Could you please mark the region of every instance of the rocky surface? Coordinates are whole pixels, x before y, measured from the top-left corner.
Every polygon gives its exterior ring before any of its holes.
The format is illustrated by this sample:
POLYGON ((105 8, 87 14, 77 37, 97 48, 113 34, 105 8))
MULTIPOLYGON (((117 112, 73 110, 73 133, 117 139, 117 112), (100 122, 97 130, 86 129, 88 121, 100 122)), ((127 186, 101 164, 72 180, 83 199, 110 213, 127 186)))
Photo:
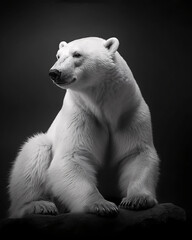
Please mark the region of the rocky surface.
POLYGON ((182 208, 171 203, 161 203, 150 209, 137 211, 120 209, 118 215, 114 217, 102 217, 90 214, 80 213, 76 214, 72 213, 67 213, 55 216, 35 215, 20 219, 4 219, 1 223, 0 229, 2 234, 8 238, 9 236, 20 237, 35 237, 39 236, 46 239, 49 237, 52 238, 59 237, 57 238, 72 237, 93 237, 102 236, 113 237, 128 236, 125 238, 129 239, 129 236, 145 236, 154 238, 167 235, 177 235, 177 236, 185 234, 186 230, 186 213, 182 208))

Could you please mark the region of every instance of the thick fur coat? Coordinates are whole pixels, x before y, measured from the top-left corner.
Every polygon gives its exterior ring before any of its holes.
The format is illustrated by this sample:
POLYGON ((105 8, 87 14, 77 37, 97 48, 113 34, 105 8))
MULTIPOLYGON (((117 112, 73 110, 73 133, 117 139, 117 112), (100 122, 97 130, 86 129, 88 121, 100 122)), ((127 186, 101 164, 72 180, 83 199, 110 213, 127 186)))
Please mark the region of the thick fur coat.
POLYGON ((9 190, 11 205, 9 211, 10 217, 22 217, 26 215, 35 213, 50 214, 56 214, 67 210, 73 212, 86 212, 101 215, 116 215, 118 211, 118 206, 109 199, 122 198, 119 207, 133 209, 143 209, 154 206, 157 202, 155 193, 159 172, 159 160, 153 142, 150 111, 127 64, 117 51, 119 44, 118 38, 111 38, 107 40, 94 37, 73 40, 71 43, 61 42, 57 54, 57 60, 50 71, 50 77, 56 85, 66 90, 62 108, 46 133, 37 134, 30 138, 21 148, 11 170, 9 182, 9 190))

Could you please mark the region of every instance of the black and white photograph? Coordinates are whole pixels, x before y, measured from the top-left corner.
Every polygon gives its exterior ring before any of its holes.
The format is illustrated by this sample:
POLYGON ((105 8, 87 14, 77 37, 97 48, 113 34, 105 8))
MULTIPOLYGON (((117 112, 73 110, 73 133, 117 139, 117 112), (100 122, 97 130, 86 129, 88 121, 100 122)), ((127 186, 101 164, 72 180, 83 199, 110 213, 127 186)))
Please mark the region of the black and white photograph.
POLYGON ((155 238, 160 237, 189 237, 192 225, 192 170, 191 147, 192 125, 192 13, 191 1, 173 0, 162 1, 142 0, 57 0, 13 1, 2 1, 0 20, 1 28, 1 79, 0 84, 2 133, 1 138, 0 185, 0 238, 5 239, 12 237, 20 239, 32 238, 51 239, 107 237, 121 237, 128 239, 139 237, 155 238))

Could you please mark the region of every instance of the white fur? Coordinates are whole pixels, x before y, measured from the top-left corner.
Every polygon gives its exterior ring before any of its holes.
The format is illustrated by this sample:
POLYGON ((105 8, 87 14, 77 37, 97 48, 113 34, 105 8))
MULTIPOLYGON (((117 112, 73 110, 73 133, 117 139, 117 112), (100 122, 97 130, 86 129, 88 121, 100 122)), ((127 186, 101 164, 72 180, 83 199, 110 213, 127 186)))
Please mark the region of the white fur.
POLYGON ((159 159, 153 144, 150 114, 148 106, 145 102, 130 70, 126 63, 117 51, 120 42, 115 38, 105 40, 98 38, 84 38, 68 43, 61 41, 57 55, 58 59, 52 68, 58 70, 62 73, 61 78, 65 78, 71 84, 65 85, 59 85, 59 87, 67 89, 62 108, 46 133, 36 135, 28 140, 21 149, 11 171, 9 189, 11 204, 9 212, 11 217, 21 217, 33 213, 57 213, 58 201, 61 213, 66 208, 72 212, 86 212, 97 213, 101 215, 117 212, 117 208, 115 204, 105 199, 102 195, 108 197, 123 197, 120 206, 135 208, 152 206, 156 203, 155 190, 158 177, 158 169, 159 159), (80 58, 73 57, 74 52, 82 53, 80 58), (98 190, 97 185, 101 186, 102 194, 98 190), (70 81, 76 79, 74 83, 70 81))

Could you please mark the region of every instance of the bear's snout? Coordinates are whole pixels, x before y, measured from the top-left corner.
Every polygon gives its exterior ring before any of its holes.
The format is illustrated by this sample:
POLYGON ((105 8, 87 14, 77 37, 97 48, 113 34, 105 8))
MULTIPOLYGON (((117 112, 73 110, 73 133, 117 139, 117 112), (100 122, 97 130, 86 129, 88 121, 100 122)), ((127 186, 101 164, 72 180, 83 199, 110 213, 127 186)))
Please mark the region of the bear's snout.
POLYGON ((49 74, 50 77, 52 81, 56 82, 54 83, 59 83, 60 81, 61 76, 61 72, 56 69, 50 69, 49 74))

